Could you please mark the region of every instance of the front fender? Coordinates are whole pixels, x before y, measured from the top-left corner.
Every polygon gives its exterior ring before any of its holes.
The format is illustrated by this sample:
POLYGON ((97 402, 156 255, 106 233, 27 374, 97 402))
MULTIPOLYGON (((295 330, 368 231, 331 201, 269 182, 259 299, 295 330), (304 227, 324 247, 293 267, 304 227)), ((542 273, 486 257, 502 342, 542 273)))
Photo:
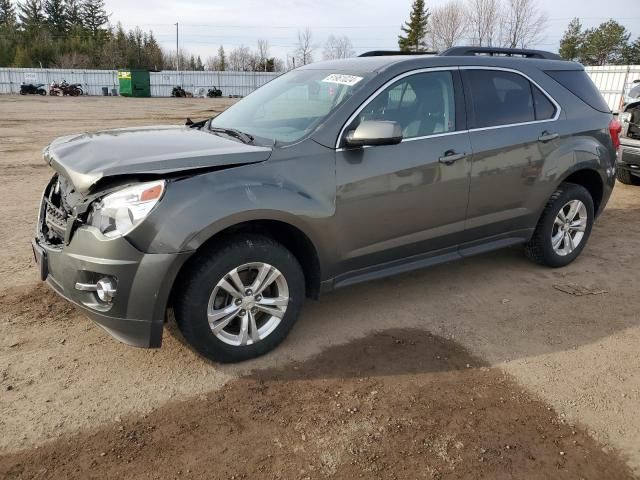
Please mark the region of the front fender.
POLYGON ((335 211, 335 173, 334 162, 325 158, 319 159, 311 157, 294 161, 273 161, 207 173, 170 182, 167 187, 165 195, 156 209, 128 238, 140 250, 151 253, 169 253, 194 251, 216 234, 234 225, 254 220, 273 220, 287 223, 301 230, 315 246, 321 261, 332 257, 332 228, 330 220, 335 211))

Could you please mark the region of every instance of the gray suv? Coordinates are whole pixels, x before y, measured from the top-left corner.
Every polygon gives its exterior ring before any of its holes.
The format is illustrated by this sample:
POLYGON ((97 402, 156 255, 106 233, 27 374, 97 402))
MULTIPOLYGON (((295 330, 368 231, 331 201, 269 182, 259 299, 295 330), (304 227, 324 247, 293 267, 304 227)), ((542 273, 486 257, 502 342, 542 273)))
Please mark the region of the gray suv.
POLYGON ((183 336, 202 355, 221 362, 241 361, 266 353, 282 341, 295 323, 305 297, 315 298, 333 289, 518 244, 534 262, 558 268, 572 262, 585 247, 595 218, 604 209, 614 186, 619 126, 581 66, 544 51, 456 47, 439 55, 394 55, 374 51, 359 58, 311 64, 277 77, 215 118, 182 126, 134 128, 80 134, 57 139, 44 150, 44 159, 56 172, 43 194, 33 249, 43 280, 76 305, 117 339, 138 347, 160 347, 167 308, 172 307, 183 336))

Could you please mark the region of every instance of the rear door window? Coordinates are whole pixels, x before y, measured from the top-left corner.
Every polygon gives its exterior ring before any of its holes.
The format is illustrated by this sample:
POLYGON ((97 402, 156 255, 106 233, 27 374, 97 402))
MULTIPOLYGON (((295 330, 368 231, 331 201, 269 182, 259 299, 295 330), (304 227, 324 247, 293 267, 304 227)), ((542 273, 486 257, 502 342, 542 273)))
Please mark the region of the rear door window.
MULTIPOLYGON (((497 70, 468 69, 463 71, 463 76, 467 97, 470 120, 470 128, 482 128, 530 122, 536 120, 536 114, 531 83, 524 77, 515 73, 497 70)), ((541 104, 541 113, 544 108, 541 104)))

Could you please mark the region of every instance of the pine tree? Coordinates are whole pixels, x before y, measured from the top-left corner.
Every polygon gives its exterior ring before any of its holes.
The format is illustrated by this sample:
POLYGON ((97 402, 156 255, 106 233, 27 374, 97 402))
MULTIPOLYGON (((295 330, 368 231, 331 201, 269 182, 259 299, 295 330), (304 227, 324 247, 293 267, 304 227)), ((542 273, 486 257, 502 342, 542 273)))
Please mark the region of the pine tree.
POLYGON ((76 0, 65 0, 65 11, 66 31, 73 31, 82 28, 83 24, 80 3, 76 0))
POLYGON ((583 46, 580 50, 580 60, 583 64, 588 65, 623 64, 623 52, 626 46, 630 36, 626 28, 614 20, 610 20, 601 24, 595 29, 586 30, 583 46))
POLYGON ((204 69, 204 65, 202 61, 200 56, 198 55, 196 59, 196 63, 195 63, 197 72, 198 71, 203 71, 204 69))
POLYGON ((34 65, 25 47, 19 46, 16 50, 15 56, 12 65, 14 67, 30 67, 34 65))
MULTIPOLYGON (((38 28, 44 24, 45 20, 42 4, 40 0, 25 0, 25 2, 18 4, 19 9, 18 18, 23 29, 27 31, 32 31, 38 28)), ((18 51, 15 55, 18 56, 18 51)))
POLYGON ((636 65, 640 64, 640 36, 634 42, 629 44, 624 48, 622 53, 623 59, 623 63, 629 65, 636 65))
POLYGON ((227 66, 227 63, 225 51, 223 46, 221 45, 218 50, 218 61, 217 70, 220 71, 225 71, 227 66))
POLYGON ((161 70, 164 66, 164 55, 161 48, 157 42, 152 32, 150 32, 147 38, 144 48, 146 63, 147 61, 146 67, 152 69, 157 70, 161 70))
POLYGON ((11 27, 15 25, 16 21, 16 15, 15 10, 13 4, 11 0, 0 0, 0 26, 11 27))
POLYGON ((409 19, 401 29, 405 35, 398 35, 398 43, 401 51, 421 52, 426 50, 426 43, 425 39, 428 32, 427 25, 430 14, 428 10, 425 6, 424 0, 414 0, 409 19))
POLYGON ((62 0, 45 0, 44 7, 44 11, 47 17, 47 24, 51 33, 55 36, 59 37, 64 35, 67 29, 66 11, 64 1, 62 0))
POLYGON ((584 36, 579 18, 575 17, 569 24, 560 42, 559 53, 561 57, 567 60, 576 60, 579 56, 583 41, 584 41, 584 36))
POLYGON ((105 31, 104 27, 108 22, 109 16, 106 12, 104 6, 104 0, 84 0, 81 6, 81 16, 83 25, 90 33, 95 38, 105 31))

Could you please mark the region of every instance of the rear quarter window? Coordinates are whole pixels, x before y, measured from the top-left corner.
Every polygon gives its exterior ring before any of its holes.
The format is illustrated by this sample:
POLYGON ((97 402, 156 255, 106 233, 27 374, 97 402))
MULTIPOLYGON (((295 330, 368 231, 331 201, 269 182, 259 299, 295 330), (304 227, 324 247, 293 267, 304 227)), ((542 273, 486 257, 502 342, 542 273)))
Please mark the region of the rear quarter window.
POLYGON ((599 91, 593 82, 584 70, 559 70, 557 71, 545 71, 545 73, 587 104, 596 110, 606 113, 611 111, 608 105, 599 91))

